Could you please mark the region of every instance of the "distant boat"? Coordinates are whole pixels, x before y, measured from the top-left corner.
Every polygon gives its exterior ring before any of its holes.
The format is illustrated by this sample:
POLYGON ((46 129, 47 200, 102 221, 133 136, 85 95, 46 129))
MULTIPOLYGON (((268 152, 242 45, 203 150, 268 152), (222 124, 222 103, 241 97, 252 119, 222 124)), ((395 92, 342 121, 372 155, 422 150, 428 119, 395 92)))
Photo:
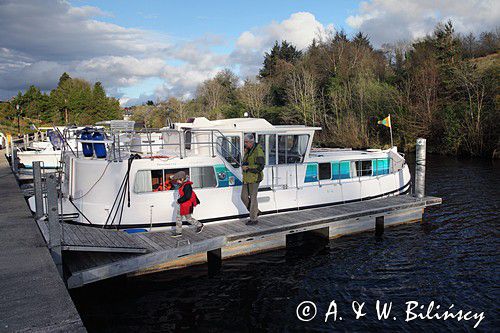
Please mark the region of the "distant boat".
MULTIPOLYGON (((248 211, 241 201, 242 177, 241 163, 244 134, 253 133, 265 152, 266 162, 263 180, 260 184, 258 196, 259 208, 263 214, 273 214, 291 210, 304 209, 403 194, 410 190, 410 172, 403 155, 397 152, 396 146, 388 150, 312 149, 313 134, 322 128, 301 126, 275 126, 263 119, 241 118, 211 121, 201 117, 186 123, 175 123, 154 133, 133 131, 130 125, 121 127, 116 121, 107 132, 104 140, 78 140, 81 144, 85 143, 94 145, 92 156, 84 157, 81 153, 75 154, 66 151, 63 158, 62 199, 64 218, 72 223, 113 228, 158 228, 172 225, 175 220, 177 206, 176 201, 177 192, 168 184, 171 175, 181 170, 187 173, 201 202, 194 211, 194 217, 203 222, 207 222, 240 218, 248 215, 248 211), (99 148, 101 158, 96 157, 99 148)), ((30 206, 34 211, 34 198, 30 198, 30 206)))
MULTIPOLYGON (((76 151, 82 148, 77 141, 80 134, 86 127, 68 126, 70 127, 58 126, 52 127, 43 127, 39 129, 47 132, 44 140, 30 142, 26 149, 18 151, 17 154, 19 161, 24 168, 32 168, 33 162, 38 161, 42 162, 43 168, 59 168, 64 149, 65 150, 76 151)), ((98 128, 102 131, 102 125, 98 128)))

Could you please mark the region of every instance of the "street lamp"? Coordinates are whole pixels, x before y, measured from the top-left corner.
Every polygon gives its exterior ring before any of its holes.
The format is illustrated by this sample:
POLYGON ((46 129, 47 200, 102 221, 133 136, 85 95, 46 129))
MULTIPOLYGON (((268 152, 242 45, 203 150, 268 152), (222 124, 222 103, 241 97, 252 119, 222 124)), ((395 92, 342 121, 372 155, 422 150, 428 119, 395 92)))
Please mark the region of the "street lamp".
POLYGON ((65 123, 67 126, 68 122, 68 112, 67 103, 67 99, 64 100, 65 104, 65 123))
POLYGON ((21 133, 20 132, 20 111, 19 113, 20 105, 18 104, 16 104, 17 115, 18 121, 18 135, 19 137, 21 133))

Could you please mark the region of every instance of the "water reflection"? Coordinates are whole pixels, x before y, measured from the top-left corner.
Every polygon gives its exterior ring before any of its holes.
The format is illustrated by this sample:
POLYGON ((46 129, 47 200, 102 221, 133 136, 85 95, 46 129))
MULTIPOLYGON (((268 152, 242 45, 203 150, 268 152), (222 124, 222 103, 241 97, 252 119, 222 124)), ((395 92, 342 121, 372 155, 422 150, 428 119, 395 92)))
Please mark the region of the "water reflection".
POLYGON ((74 290, 72 295, 89 331, 100 332, 193 330, 214 331, 253 331, 257 330, 290 331, 316 330, 321 331, 363 331, 381 329, 412 331, 472 330, 473 323, 433 320, 404 323, 405 301, 414 300, 424 303, 435 301, 447 307, 452 303, 458 308, 485 311, 486 318, 478 327, 484 331, 493 331, 498 325, 499 243, 498 239, 500 171, 499 165, 485 161, 430 157, 427 164, 427 194, 443 197, 443 204, 426 210, 424 223, 417 223, 386 229, 382 237, 376 237, 371 233, 363 233, 332 240, 325 245, 315 244, 224 261, 220 271, 209 273, 205 265, 128 279, 116 279, 74 290), (331 299, 335 300, 343 317, 342 321, 324 323, 321 316, 309 322, 300 322, 295 315, 296 306, 304 300, 314 300, 323 319, 331 299), (355 320, 350 307, 352 300, 365 301, 368 308, 373 308, 377 299, 393 303, 393 313, 401 314, 397 320, 378 321, 373 310, 361 320, 355 320))

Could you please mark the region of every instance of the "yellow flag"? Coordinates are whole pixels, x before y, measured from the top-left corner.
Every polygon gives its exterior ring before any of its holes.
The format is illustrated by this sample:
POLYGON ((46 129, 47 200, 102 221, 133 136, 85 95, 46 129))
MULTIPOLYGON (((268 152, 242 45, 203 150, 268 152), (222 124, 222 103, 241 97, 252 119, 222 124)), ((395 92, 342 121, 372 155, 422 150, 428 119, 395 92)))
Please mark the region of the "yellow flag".
POLYGON ((379 120, 378 123, 379 124, 383 125, 390 128, 392 127, 391 124, 391 120, 390 115, 388 116, 382 120, 379 120))

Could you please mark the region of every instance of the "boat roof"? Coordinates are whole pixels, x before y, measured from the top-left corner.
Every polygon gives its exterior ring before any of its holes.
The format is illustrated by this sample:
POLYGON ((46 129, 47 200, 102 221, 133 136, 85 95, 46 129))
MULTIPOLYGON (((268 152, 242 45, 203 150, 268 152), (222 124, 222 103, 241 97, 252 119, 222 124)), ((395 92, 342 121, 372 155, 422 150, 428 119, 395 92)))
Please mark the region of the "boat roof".
POLYGON ((268 131, 270 132, 279 131, 310 131, 321 130, 321 127, 311 127, 300 125, 273 125, 265 119, 259 118, 235 118, 215 120, 209 120, 204 117, 196 117, 192 122, 186 123, 175 123, 175 125, 181 128, 215 129, 224 130, 249 131, 256 132, 268 131))

